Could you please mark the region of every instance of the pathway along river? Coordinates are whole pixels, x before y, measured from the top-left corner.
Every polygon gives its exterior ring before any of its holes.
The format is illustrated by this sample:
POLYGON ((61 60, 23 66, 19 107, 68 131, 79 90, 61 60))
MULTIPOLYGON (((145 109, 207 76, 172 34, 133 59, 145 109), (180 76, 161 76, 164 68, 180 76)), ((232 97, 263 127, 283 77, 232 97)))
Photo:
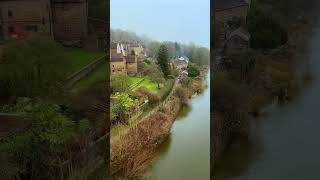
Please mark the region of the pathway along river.
POLYGON ((304 91, 302 95, 286 106, 273 108, 261 117, 256 120, 256 126, 249 140, 245 139, 237 139, 224 155, 221 163, 215 173, 214 180, 300 180, 304 179, 309 180, 313 180, 320 179, 319 167, 320 167, 320 108, 320 30, 318 26, 312 36, 310 44, 310 63, 316 79, 304 91))
POLYGON ((206 79, 208 86, 203 93, 191 99, 190 107, 182 110, 179 117, 177 118, 172 127, 170 135, 168 139, 159 150, 158 153, 159 158, 151 168, 148 174, 150 173, 151 179, 160 180, 210 180, 210 83, 210 77, 208 74, 206 79))

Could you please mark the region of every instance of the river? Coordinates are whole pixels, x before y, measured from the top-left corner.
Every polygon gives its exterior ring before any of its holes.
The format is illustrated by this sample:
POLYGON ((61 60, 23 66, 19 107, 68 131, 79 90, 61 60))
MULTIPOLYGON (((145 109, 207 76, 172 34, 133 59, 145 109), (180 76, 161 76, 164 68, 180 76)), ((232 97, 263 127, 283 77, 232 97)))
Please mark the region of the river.
POLYGON ((148 173, 152 178, 149 179, 162 180, 210 180, 210 78, 209 74, 206 79, 208 86, 203 93, 192 98, 189 108, 184 108, 172 126, 171 133, 167 141, 159 148, 157 160, 153 165, 148 173))
POLYGON ((320 111, 320 45, 320 31, 319 26, 313 32, 310 43, 309 55, 311 67, 315 79, 304 89, 301 95, 287 105, 280 107, 275 107, 270 109, 255 121, 255 126, 252 131, 249 139, 238 138, 227 150, 223 156, 222 161, 215 172, 214 180, 282 180, 286 179, 293 180, 309 179, 311 180, 320 179, 319 166, 320 168, 320 117, 319 119, 320 111))

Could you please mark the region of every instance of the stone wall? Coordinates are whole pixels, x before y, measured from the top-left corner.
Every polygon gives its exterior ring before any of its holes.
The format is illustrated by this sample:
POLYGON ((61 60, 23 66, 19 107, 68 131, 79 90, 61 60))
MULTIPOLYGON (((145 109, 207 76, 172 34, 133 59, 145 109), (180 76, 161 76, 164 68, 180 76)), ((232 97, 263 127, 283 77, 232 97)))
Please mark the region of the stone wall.
POLYGON ((121 73, 125 73, 126 71, 126 66, 124 61, 118 61, 116 62, 110 62, 111 73, 112 75, 121 73))
POLYGON ((60 40, 67 41, 77 41, 81 40, 85 38, 87 34, 87 2, 84 0, 72 3, 62 2, 53 2, 52 6, 53 8, 54 30, 54 34, 55 40, 62 41, 60 40))
POLYGON ((247 48, 248 48, 249 44, 249 43, 240 37, 238 36, 234 36, 232 37, 226 42, 225 51, 226 54, 239 53, 240 53, 242 49, 247 48))
POLYGON ((10 29, 17 33, 26 34, 30 32, 41 32, 51 36, 52 28, 51 24, 52 22, 51 13, 50 0, 36 0, 32 1, 28 0, 20 0, 18 1, 0 1, 0 15, 2 22, 3 35, 6 40, 10 38, 9 31, 10 29))
POLYGON ((217 11, 215 15, 216 15, 216 20, 220 22, 225 23, 233 17, 238 17, 244 21, 245 22, 246 22, 246 18, 249 6, 241 6, 239 7, 238 7, 226 10, 221 11, 217 11))
POLYGON ((129 75, 133 75, 137 74, 138 70, 137 69, 137 62, 133 63, 126 63, 127 67, 127 72, 129 75))

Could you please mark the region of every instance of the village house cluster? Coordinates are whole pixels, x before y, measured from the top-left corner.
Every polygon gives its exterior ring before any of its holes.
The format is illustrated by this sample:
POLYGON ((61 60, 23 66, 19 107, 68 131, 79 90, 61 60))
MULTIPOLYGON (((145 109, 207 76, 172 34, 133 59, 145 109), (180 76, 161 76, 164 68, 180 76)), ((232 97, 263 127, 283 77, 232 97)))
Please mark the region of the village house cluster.
POLYGON ((250 35, 248 31, 244 27, 249 9, 250 8, 251 0, 216 0, 215 18, 215 22, 214 22, 216 30, 217 42, 217 48, 224 51, 226 54, 230 54, 239 53, 243 49, 250 47, 250 35))
POLYGON ((20 38, 27 35, 30 32, 47 34, 59 41, 77 41, 85 38, 88 30, 87 27, 87 0, 36 0, 32 1, 28 0, 2 0, 0 3, 0 40, 7 40, 11 38, 20 38))
POLYGON ((102 20, 88 17, 88 1, 86 0, 0 0, 0 44, 12 39, 22 39, 29 35, 34 33, 48 36, 56 41, 68 46, 87 47, 94 50, 103 49, 101 45, 101 37, 97 35, 106 31, 105 28, 107 23, 102 20))
POLYGON ((124 42, 111 42, 110 47, 110 63, 111 75, 123 73, 125 73, 129 75, 136 75, 138 72, 138 61, 147 58, 147 49, 138 43, 124 42))
POLYGON ((172 67, 172 68, 174 67, 179 70, 182 71, 186 70, 189 62, 189 58, 185 56, 181 56, 181 57, 171 59, 170 64, 172 67))

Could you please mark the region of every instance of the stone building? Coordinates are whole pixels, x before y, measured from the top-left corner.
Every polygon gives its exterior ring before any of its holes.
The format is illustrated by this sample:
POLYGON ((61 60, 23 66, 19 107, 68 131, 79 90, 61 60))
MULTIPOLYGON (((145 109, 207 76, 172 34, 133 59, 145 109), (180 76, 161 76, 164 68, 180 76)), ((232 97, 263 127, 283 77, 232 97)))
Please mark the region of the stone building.
POLYGON ((11 38, 22 38, 32 32, 36 33, 40 33, 51 36, 53 38, 58 41, 79 41, 85 38, 87 34, 87 20, 88 16, 87 11, 87 0, 0 0, 0 40, 7 40, 11 38))
POLYGON ((225 45, 225 53, 228 54, 235 54, 241 52, 242 50, 250 47, 250 34, 244 28, 240 27, 229 34, 227 37, 225 45))
POLYGON ((137 63, 137 56, 135 55, 129 55, 125 57, 126 61, 126 70, 128 75, 133 75, 137 74, 138 70, 137 63))
POLYGON ((125 58, 124 58, 122 50, 119 44, 117 43, 111 43, 110 46, 110 69, 111 75, 119 74, 124 73, 126 73, 126 69, 125 58))
POLYGON ((245 24, 247 15, 250 5, 251 1, 249 0, 217 0, 215 6, 216 4, 215 12, 215 16, 217 23, 221 23, 224 24, 226 23, 233 18, 236 17, 242 20, 243 24, 244 22, 245 24))
POLYGON ((52 5, 51 3, 52 8, 53 26, 53 32, 55 40, 62 41, 77 41, 81 40, 85 38, 87 34, 87 23, 88 19, 87 0, 52 0, 52 5))
POLYGON ((117 74, 126 73, 129 75, 133 75, 137 74, 138 71, 137 66, 137 55, 133 55, 128 52, 129 50, 126 45, 118 43, 111 43, 110 46, 110 66, 111 74, 113 75, 117 74))
POLYGON ((0 0, 0 40, 6 40, 12 38, 10 37, 17 38, 23 37, 31 32, 37 32, 45 34, 52 36, 53 34, 53 21, 51 13, 51 5, 50 0, 0 0))

